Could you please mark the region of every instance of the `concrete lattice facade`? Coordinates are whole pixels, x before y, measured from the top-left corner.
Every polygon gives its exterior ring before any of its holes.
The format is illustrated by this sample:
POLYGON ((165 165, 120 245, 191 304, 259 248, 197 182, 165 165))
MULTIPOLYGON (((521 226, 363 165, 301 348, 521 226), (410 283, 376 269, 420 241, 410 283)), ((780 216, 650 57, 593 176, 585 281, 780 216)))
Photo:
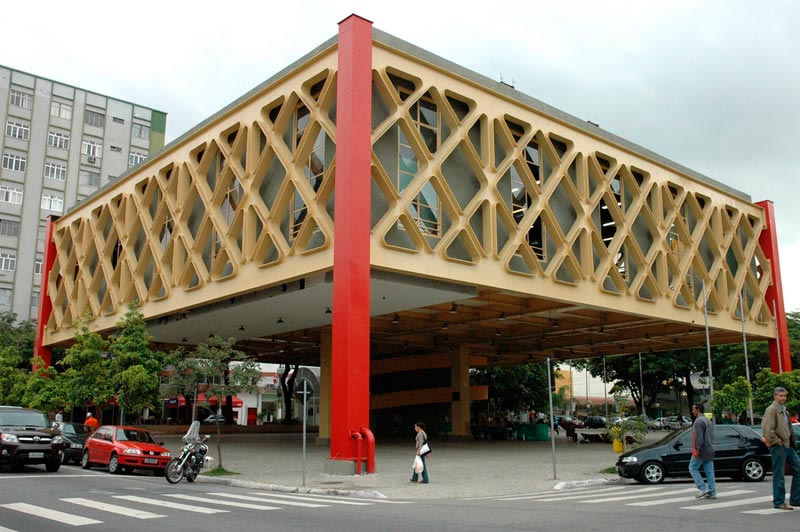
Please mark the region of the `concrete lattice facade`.
POLYGON ((0 168, 0 285, 0 309, 14 311, 20 319, 36 319, 39 300, 45 232, 45 218, 49 215, 59 215, 68 208, 93 193, 101 186, 127 172, 129 168, 159 150, 164 145, 165 114, 149 108, 9 68, 0 66, 0 123, 4 127, 0 142, 3 164, 0 168))

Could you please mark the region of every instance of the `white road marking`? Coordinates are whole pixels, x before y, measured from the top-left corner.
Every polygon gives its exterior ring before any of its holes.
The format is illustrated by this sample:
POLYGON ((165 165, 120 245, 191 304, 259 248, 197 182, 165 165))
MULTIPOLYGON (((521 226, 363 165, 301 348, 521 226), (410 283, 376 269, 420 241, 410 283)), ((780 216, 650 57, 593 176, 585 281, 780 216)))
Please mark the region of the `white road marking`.
POLYGON ((281 499, 271 499, 260 497, 256 497, 225 493, 208 493, 208 495, 251 501, 260 502, 268 502, 292 506, 308 507, 313 508, 326 507, 329 505, 325 505, 279 500, 281 499))
POLYGON ((76 474, 72 475, 66 474, 43 474, 21 475, 5 476, 1 477, 5 480, 10 479, 39 479, 48 480, 56 478, 67 478, 90 477, 94 477, 99 475, 108 476, 96 471, 95 473, 85 474, 76 474))
POLYGON ((251 494, 266 497, 272 497, 284 499, 301 500, 305 501, 330 503, 348 505, 371 505, 373 502, 357 502, 346 500, 339 500, 335 498, 321 498, 314 496, 307 496, 293 495, 270 493, 267 494, 255 492, 251 492, 251 494))
POLYGON ((784 514, 791 514, 793 515, 791 511, 783 510, 775 508, 767 508, 769 509, 764 509, 745 511, 739 513, 747 514, 766 515, 779 514, 783 513, 784 514))
POLYGON ((226 501, 182 494, 164 494, 165 496, 198 502, 227 506, 231 506, 251 509, 260 510, 279 510, 279 507, 260 505, 242 502, 226 501))
MULTIPOLYGON (((553 497, 555 495, 552 491, 545 493, 541 493, 536 495, 518 496, 508 496, 500 498, 494 497, 492 498, 496 500, 506 501, 525 500, 530 500, 553 497)), ((610 488, 604 488, 596 490, 581 490, 577 492, 573 490, 566 491, 564 495, 572 495, 578 493, 593 495, 628 489, 628 487, 612 487, 610 488)))
POLYGON ((17 532, 17 531, 0 526, 0 532, 17 532))
POLYGON ((644 490, 640 490, 634 494, 609 497, 599 499, 579 501, 579 502, 589 504, 620 501, 641 498, 661 497, 667 495, 675 495, 696 492, 698 491, 695 487, 664 492, 640 494, 644 490))
MULTIPOLYGON (((554 502, 568 500, 582 499, 586 499, 591 498, 597 496, 592 493, 585 493, 580 495, 576 495, 539 499, 535 502, 554 502)), ((663 487, 649 487, 647 488, 642 488, 635 491, 637 493, 643 493, 647 492, 658 491, 664 489, 663 487)), ((604 493, 600 493, 599 496, 604 496, 604 493)))
POLYGON ((770 494, 769 496, 765 496, 726 502, 706 504, 694 506, 684 507, 680 508, 683 509, 703 511, 715 509, 749 505, 763 503, 763 502, 772 501, 773 498, 770 494))
MULTIPOLYGON (((690 497, 679 497, 663 499, 664 500, 638 502, 634 503, 627 503, 626 506, 651 506, 679 502, 689 502, 695 500, 702 503, 706 499, 698 499, 693 496, 690 497)), ((722 492, 717 494, 718 498, 730 497, 732 496, 753 493, 751 490, 733 490, 722 492)))
POLYGON ((114 496, 114 498, 126 500, 130 501, 182 510, 206 514, 225 513, 229 512, 226 510, 214 509, 177 503, 155 499, 146 498, 137 496, 114 496))
MULTIPOLYGON (((522 497, 533 496, 552 495, 554 490, 548 490, 547 491, 533 492, 527 493, 511 494, 503 497, 522 497)), ((491 496, 487 496, 464 498, 459 499, 461 500, 498 500, 498 496, 493 495, 491 496)))
POLYGON ((31 515, 73 526, 79 526, 104 523, 102 521, 96 520, 83 517, 36 506, 25 503, 14 503, 1 505, 3 507, 31 515))
POLYGON ((60 500, 82 506, 109 512, 135 518, 140 519, 147 519, 162 518, 166 516, 145 511, 96 501, 83 498, 66 498, 60 500))

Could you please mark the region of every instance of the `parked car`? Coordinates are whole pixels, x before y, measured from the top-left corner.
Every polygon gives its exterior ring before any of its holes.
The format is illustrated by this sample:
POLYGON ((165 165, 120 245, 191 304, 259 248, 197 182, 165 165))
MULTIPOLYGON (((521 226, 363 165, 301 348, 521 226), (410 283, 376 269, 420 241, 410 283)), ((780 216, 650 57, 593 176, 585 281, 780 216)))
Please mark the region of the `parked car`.
MULTIPOLYGON (((692 428, 687 428, 683 430, 672 432, 656 443, 622 454, 619 458, 616 465, 618 473, 622 478, 632 478, 646 484, 662 483, 665 477, 690 477, 688 467, 691 455, 692 428)), ((714 463, 716 477, 728 476, 749 481, 761 481, 771 469, 771 460, 769 452, 762 438, 748 427, 740 425, 715 425, 714 430, 714 439, 715 455, 714 463)))
POLYGON ((11 406, 0 406, 0 466, 12 465, 44 464, 47 472, 56 472, 60 469, 63 446, 63 440, 57 431, 53 430, 46 415, 36 410, 11 406))
POLYGON ((202 421, 202 424, 209 425, 215 424, 219 421, 219 424, 226 424, 226 419, 223 415, 219 414, 215 415, 210 415, 202 421))
POLYGON ((663 428, 663 423, 657 419, 651 418, 648 416, 640 416, 631 416, 625 419, 631 419, 643 422, 647 427, 648 429, 653 430, 659 430, 663 428))
POLYGON ((77 464, 81 462, 84 447, 87 439, 92 434, 93 430, 90 426, 78 423, 64 422, 55 422, 52 427, 59 432, 64 441, 64 448, 62 456, 62 463, 66 464, 72 462, 77 464))
POLYGON ((602 416, 588 416, 585 421, 584 424, 586 428, 606 428, 606 418, 602 416))
MULTIPOLYGON (((796 449, 800 452, 800 423, 793 423, 792 426, 796 436, 796 449)), ((760 436, 763 438, 763 430, 761 425, 748 425, 749 429, 750 428, 760 436)))
POLYGON ((663 418, 663 422, 665 429, 674 430, 684 428, 692 425, 692 420, 686 416, 682 416, 682 425, 679 421, 677 416, 672 416, 663 418))
POLYGON ((163 476, 166 466, 171 458, 170 451, 164 447, 162 442, 157 442, 149 431, 134 427, 126 426, 101 426, 87 439, 80 463, 84 469, 88 469, 95 465, 107 466, 110 473, 115 474, 132 471, 134 469, 145 469, 152 470, 156 476, 163 476))
POLYGON ((584 428, 584 422, 578 419, 573 416, 565 415, 561 415, 563 416, 558 416, 558 425, 565 429, 570 425, 576 428, 584 428))

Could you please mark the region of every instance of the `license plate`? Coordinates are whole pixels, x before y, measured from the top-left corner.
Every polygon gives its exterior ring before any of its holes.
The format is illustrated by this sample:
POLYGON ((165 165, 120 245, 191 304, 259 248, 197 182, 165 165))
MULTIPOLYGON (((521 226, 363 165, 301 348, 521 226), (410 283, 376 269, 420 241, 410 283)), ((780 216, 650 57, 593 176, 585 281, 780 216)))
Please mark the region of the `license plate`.
POLYGON ((42 452, 30 452, 29 454, 29 458, 42 458, 44 457, 44 453, 42 452))
POLYGON ((144 461, 145 464, 157 464, 158 462, 158 460, 153 458, 148 458, 144 459, 144 461))

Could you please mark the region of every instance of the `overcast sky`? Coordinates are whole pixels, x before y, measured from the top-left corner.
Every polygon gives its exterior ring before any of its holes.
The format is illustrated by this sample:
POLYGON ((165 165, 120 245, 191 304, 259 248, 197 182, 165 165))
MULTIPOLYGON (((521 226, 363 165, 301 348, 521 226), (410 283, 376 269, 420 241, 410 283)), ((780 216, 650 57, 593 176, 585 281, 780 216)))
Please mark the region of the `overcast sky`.
POLYGON ((796 170, 800 124, 800 3, 791 0, 547 1, 381 1, 297 0, 290 2, 196 1, 82 2, 78 4, 33 0, 16 6, 13 23, 1 22, 0 64, 168 112, 166 140, 170 141, 337 33, 337 23, 353 12, 373 21, 376 27, 491 78, 513 80, 517 89, 695 170, 751 195, 754 201, 769 199, 775 202, 787 310, 800 310, 800 278, 794 275, 800 260, 800 210, 796 170))

